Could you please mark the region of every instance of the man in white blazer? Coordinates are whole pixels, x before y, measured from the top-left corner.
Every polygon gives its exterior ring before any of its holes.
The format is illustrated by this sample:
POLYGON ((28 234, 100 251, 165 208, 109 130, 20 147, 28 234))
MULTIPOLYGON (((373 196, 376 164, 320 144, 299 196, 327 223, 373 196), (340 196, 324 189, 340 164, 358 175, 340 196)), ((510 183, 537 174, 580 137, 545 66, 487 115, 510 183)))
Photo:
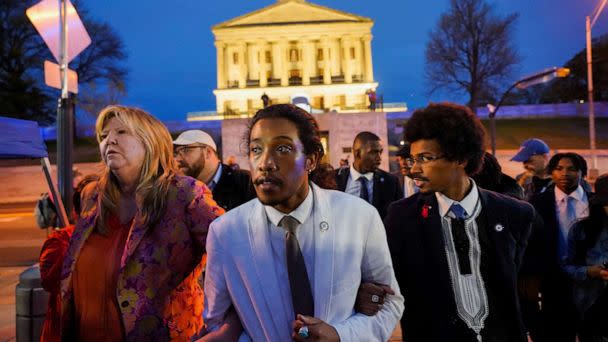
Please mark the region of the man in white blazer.
POLYGON ((241 339, 248 337, 254 341, 387 341, 403 312, 403 301, 394 274, 384 228, 378 213, 374 207, 357 197, 336 191, 322 189, 307 180, 323 154, 316 121, 305 111, 292 105, 273 105, 259 111, 252 120, 247 138, 253 180, 258 198, 239 206, 212 223, 207 241, 208 254, 205 285, 206 296, 204 317, 208 332, 221 328, 231 307, 235 310, 244 329, 241 339), (353 311, 360 282, 374 282, 390 286, 396 294, 383 297, 373 296, 372 302, 384 301, 381 310, 375 316, 367 316, 353 311), (286 221, 295 222, 295 229, 288 225, 286 221))

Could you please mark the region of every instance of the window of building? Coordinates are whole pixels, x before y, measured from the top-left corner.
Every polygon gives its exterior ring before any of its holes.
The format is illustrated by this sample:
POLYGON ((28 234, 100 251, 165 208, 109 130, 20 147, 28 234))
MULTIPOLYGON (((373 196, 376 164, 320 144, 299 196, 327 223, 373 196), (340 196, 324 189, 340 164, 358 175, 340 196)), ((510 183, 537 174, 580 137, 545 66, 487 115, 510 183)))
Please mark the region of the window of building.
POLYGON ((350 50, 351 59, 355 59, 355 48, 353 47, 351 47, 350 50))
POLYGON ((235 52, 233 54, 233 64, 238 64, 239 62, 238 54, 239 53, 235 52))
POLYGON ((272 63, 272 56, 271 51, 265 51, 265 59, 266 63, 272 63))
POLYGON ((299 61, 299 52, 297 48, 294 48, 290 49, 290 60, 291 62, 295 62, 299 61))
POLYGON ((317 49, 317 61, 323 61, 323 49, 317 49))

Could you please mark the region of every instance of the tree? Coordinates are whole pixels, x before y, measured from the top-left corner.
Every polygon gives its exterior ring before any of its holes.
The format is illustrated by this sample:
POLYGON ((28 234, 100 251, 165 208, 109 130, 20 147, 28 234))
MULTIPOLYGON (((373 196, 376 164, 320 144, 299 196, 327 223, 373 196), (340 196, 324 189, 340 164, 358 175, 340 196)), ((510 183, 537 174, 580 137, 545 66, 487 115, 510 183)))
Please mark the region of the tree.
POLYGON ((40 87, 40 80, 42 76, 43 60, 50 57, 50 53, 25 15, 25 11, 34 1, 4 0, 0 2, 0 115, 36 120, 42 123, 48 123, 52 114, 51 97, 47 90, 40 87))
POLYGON ((441 16, 436 28, 431 31, 429 41, 426 47, 426 59, 425 72, 431 93, 441 90, 445 90, 468 95, 469 100, 467 105, 472 109, 496 99, 501 89, 510 81, 510 77, 520 58, 512 42, 513 31, 518 15, 512 14, 502 17, 495 15, 492 7, 483 0, 451 0, 449 10, 441 16))
MULTIPOLYGON (((39 1, 33 0, 1 0, 0 8, 0 115, 35 120, 44 125, 52 123, 56 115, 58 91, 50 88, 44 84, 43 65, 44 60, 53 60, 52 55, 24 13, 27 9, 39 1)), ((79 99, 85 112, 93 111, 104 105, 103 100, 108 98, 105 93, 117 94, 112 101, 125 94, 125 81, 129 71, 122 65, 127 56, 121 39, 110 26, 91 17, 80 1, 73 2, 93 42, 85 50, 70 63, 70 68, 78 73, 79 81, 79 99)))

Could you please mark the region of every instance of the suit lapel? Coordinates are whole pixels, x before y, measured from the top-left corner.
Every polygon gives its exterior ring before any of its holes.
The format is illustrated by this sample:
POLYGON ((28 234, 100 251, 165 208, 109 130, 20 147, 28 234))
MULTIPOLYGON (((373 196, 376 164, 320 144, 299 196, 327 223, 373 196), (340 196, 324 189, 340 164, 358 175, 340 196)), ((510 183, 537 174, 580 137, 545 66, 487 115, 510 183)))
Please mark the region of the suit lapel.
POLYGON ((348 168, 344 167, 337 170, 336 171, 336 179, 339 192, 340 191, 344 192, 346 188, 347 183, 350 173, 350 168, 348 168))
POLYGON ((417 215, 418 219, 418 226, 422 228, 420 232, 422 249, 424 254, 424 261, 421 265, 420 274, 420 281, 424 282, 423 289, 428 293, 431 300, 428 307, 440 307, 444 308, 443 312, 447 315, 455 312, 455 303, 453 291, 451 286, 452 282, 449 272, 445 247, 441 218, 437 199, 434 193, 421 195, 422 206, 419 206, 421 213, 417 215))
POLYGON ((501 266, 495 265, 500 268, 506 270, 508 265, 507 258, 510 256, 509 249, 513 248, 508 228, 510 223, 507 216, 504 215, 504 211, 496 207, 495 202, 490 199, 486 191, 478 188, 482 209, 480 215, 483 216, 477 219, 485 220, 485 233, 490 244, 489 250, 483 252, 492 255, 494 260, 499 260, 501 266))
POLYGON ((121 269, 125 266, 128 259, 133 254, 149 228, 149 225, 144 225, 143 219, 138 211, 135 216, 129 232, 121 260, 121 269))
POLYGON ((546 218, 551 219, 544 224, 553 227, 559 227, 559 223, 557 217, 557 208, 555 198, 555 189, 553 185, 551 188, 547 190, 543 193, 542 198, 545 206, 546 214, 547 212, 546 218))
POLYGON ((449 284, 451 280, 449 275, 445 248, 445 244, 443 236, 441 218, 437 201, 434 193, 421 195, 422 204, 421 209, 422 213, 418 216, 419 224, 422 228, 421 233, 423 245, 425 246, 426 258, 429 264, 426 268, 430 272, 434 272, 436 277, 431 278, 438 279, 444 284, 449 284))
POLYGON ((334 242, 336 231, 335 223, 329 209, 331 204, 323 191, 311 182, 314 196, 313 199, 313 221, 315 254, 314 269, 314 284, 312 285, 314 290, 314 306, 315 316, 325 321, 329 316, 329 309, 331 306, 331 290, 332 286, 326 286, 328 283, 333 284, 334 278, 334 242))
POLYGON ((384 177, 380 175, 377 171, 374 171, 373 180, 373 188, 372 193, 373 191, 372 197, 373 197, 372 201, 372 205, 377 208, 379 207, 379 203, 383 196, 381 195, 384 195, 380 193, 383 188, 380 184, 384 182, 384 177))
POLYGON ((261 289, 264 295, 268 310, 268 312, 272 317, 274 325, 274 331, 279 334, 284 330, 285 324, 291 324, 291 322, 282 322, 280 318, 282 314, 273 314, 277 308, 283 310, 280 299, 280 290, 277 283, 278 280, 274 266, 275 261, 272 254, 272 249, 268 227, 267 217, 262 204, 257 200, 254 211, 250 217, 248 230, 252 256, 261 289))

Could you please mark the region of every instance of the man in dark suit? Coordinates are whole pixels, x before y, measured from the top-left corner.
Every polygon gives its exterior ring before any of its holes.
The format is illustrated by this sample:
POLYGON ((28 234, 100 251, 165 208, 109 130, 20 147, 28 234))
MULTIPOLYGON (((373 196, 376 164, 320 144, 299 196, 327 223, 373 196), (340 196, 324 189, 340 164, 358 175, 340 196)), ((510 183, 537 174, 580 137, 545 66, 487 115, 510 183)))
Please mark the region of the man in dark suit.
POLYGON ((558 153, 552 157, 547 165, 547 171, 551 177, 553 184, 545 191, 533 197, 530 201, 542 219, 542 223, 539 228, 535 230, 530 239, 530 243, 524 259, 525 270, 528 276, 532 275, 536 277, 539 285, 535 292, 541 292, 542 305, 539 309, 540 319, 536 340, 556 342, 562 341, 571 342, 575 341, 577 326, 577 315, 572 296, 572 282, 563 271, 560 264, 567 252, 566 240, 571 226, 575 221, 589 216, 589 200, 593 195, 589 192, 585 191, 582 185, 582 180, 587 171, 587 166, 583 157, 575 153, 558 153))
POLYGON ((341 168, 336 171, 336 182, 339 190, 359 197, 372 204, 378 211, 382 219, 386 216, 387 208, 389 204, 399 199, 403 198, 403 190, 397 178, 389 173, 378 168, 381 162, 381 156, 383 149, 380 139, 376 134, 367 131, 359 133, 355 138, 352 150, 354 158, 352 166, 348 168, 341 168))
POLYGON ((218 157, 216 145, 211 136, 205 132, 200 130, 188 130, 179 135, 177 139, 173 142, 174 148, 174 157, 181 171, 186 175, 190 176, 199 180, 206 184, 212 192, 214 200, 223 208, 228 211, 256 197, 255 191, 252 183, 250 173, 245 170, 237 170, 225 164, 221 163, 218 157))
POLYGON ((470 176, 479 169, 484 151, 485 132, 479 120, 468 108, 454 104, 444 103, 431 105, 415 112, 407 124, 405 135, 407 141, 411 143, 411 157, 407 160, 412 169, 412 177, 419 181, 420 192, 390 205, 385 224, 396 276, 405 299, 404 315, 401 321, 405 341, 526 341, 526 330, 521 320, 516 283, 518 270, 530 234, 534 211, 530 204, 478 188, 470 176))

